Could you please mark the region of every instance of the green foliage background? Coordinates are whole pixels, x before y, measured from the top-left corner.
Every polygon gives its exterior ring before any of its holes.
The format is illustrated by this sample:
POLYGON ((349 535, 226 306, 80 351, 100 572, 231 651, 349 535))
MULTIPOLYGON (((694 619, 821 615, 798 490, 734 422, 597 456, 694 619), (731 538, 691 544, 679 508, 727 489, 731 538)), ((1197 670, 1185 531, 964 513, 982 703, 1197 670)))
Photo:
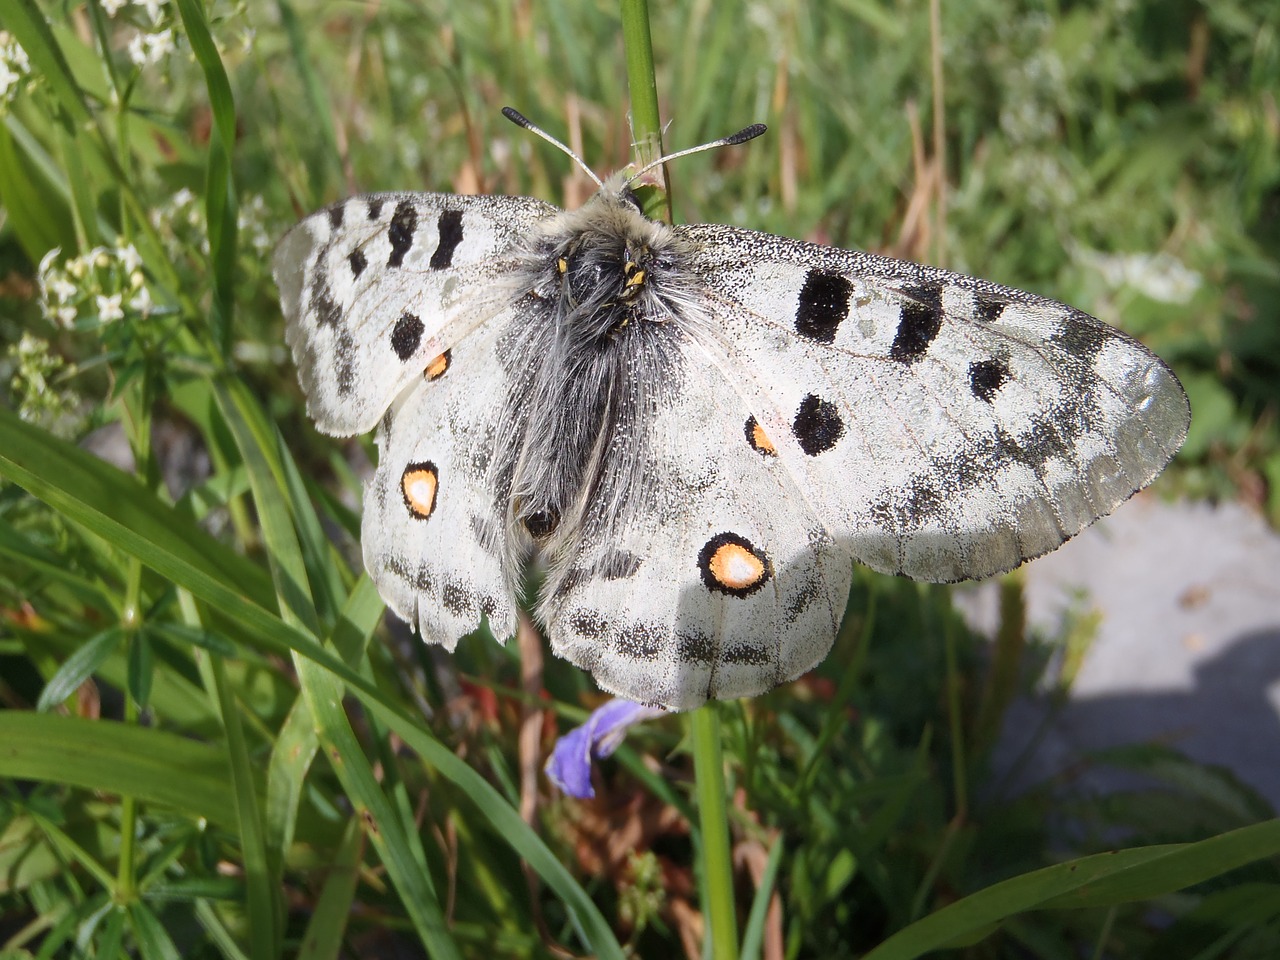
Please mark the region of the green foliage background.
MULTIPOLYGON (((601 772, 597 804, 569 802, 529 778, 516 735, 582 719, 591 683, 562 663, 546 663, 541 700, 522 693, 519 655, 474 637, 449 661, 400 636, 373 640, 382 605, 358 570, 358 468, 370 445, 317 437, 302 411, 266 266, 271 242, 302 214, 360 189, 418 189, 526 193, 572 205, 584 199, 583 177, 497 112, 508 101, 571 143, 602 173, 631 159, 619 11, 609 3, 63 3, 4 0, 0 24, 27 54, 0 95, 0 325, 10 409, 0 423, 0 946, 9 956, 366 956, 396 947, 443 956, 546 956, 556 943, 604 957, 681 949, 707 880, 681 722, 650 724, 601 772), (120 426, 112 467, 68 443, 112 423, 120 426), (48 279, 70 284, 61 319, 48 279), (516 812, 536 796, 532 829, 516 812)), ((1273 2, 943 3, 943 99, 933 102, 928 4, 866 0, 725 4, 688 0, 652 10, 657 83, 670 149, 702 142, 762 119, 771 133, 747 147, 687 158, 674 169, 676 214, 928 260, 1071 302, 1143 338, 1174 366, 1191 395, 1195 423, 1164 488, 1195 496, 1241 496, 1280 518, 1280 36, 1273 2), (942 167, 931 130, 937 106, 946 132, 942 167)), ((1280 829, 1264 803, 1225 774, 1152 747, 1098 759, 1142 771, 1161 788, 1098 801, 1057 783, 1010 797, 988 761, 1007 701, 1043 668, 1052 647, 1024 634, 1017 578, 1004 585, 1003 630, 990 648, 968 635, 943 591, 859 574, 841 641, 816 676, 755 701, 721 707, 737 874, 744 955, 912 957, 942 945, 968 956, 1274 957, 1280 950, 1280 829)), ((1070 671, 1049 678, 1065 697, 1070 671)))

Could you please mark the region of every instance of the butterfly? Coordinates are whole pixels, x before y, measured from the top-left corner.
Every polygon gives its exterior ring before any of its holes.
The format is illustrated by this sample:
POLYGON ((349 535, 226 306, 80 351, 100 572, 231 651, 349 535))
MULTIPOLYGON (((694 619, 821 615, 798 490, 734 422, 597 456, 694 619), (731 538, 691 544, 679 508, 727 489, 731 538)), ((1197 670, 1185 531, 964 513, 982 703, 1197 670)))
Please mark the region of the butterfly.
MULTIPOLYGON (((353 197, 307 217, 282 238, 273 261, 286 327, 310 416, 327 435, 376 432, 379 464, 364 493, 363 562, 390 609, 447 650, 485 623, 500 640, 514 633, 523 572, 533 556, 543 571, 535 609, 555 653, 590 671, 601 688, 631 700, 683 711, 712 698, 750 697, 803 674, 825 657, 840 626, 855 564, 935 583, 989 577, 1052 550, 1151 482, 1181 446, 1191 415, 1176 375, 1139 342, 1076 309, 1033 294, 914 263, 716 224, 672 226, 646 217, 631 188, 641 173, 611 177, 582 207, 568 212, 527 197, 385 192, 353 197)), ((758 125, 701 148, 745 142, 764 130, 758 125)), ((509 118, 576 155, 509 108, 509 118)))

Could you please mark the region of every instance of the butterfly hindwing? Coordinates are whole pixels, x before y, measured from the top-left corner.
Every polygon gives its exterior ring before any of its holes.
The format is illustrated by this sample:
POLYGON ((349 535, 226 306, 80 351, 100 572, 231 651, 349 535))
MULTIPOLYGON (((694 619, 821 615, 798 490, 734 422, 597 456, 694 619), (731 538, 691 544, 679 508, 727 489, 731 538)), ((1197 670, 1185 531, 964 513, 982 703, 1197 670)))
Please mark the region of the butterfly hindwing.
POLYGON ((307 400, 308 412, 322 431, 339 436, 371 430, 401 389, 419 375, 428 362, 502 307, 499 279, 508 271, 502 256, 539 221, 556 212, 553 207, 529 198, 413 193, 383 193, 353 197, 305 218, 284 237, 277 249, 273 264, 286 322, 286 340, 291 347, 307 400))
POLYGON ((1068 306, 1013 289, 915 264, 716 225, 676 228, 695 245, 689 266, 701 277, 732 370, 797 487, 837 537, 847 540, 856 559, 880 571, 944 582, 989 576, 1047 552, 1150 482, 1180 446, 1190 419, 1185 397, 1172 371, 1137 341, 1068 306))
POLYGON ((365 565, 390 609, 418 629, 423 638, 452 650, 461 636, 477 629, 484 615, 496 639, 504 640, 515 631, 515 615, 509 577, 504 571, 502 521, 488 480, 498 411, 493 380, 498 374, 493 345, 512 315, 504 312, 428 364, 415 383, 406 388, 381 421, 377 433, 378 467, 365 492, 362 538, 365 565))
POLYGON ((633 700, 686 710, 710 698, 729 698, 759 694, 808 670, 825 656, 840 625, 851 580, 852 558, 832 541, 793 485, 731 383, 696 344, 686 343, 654 407, 648 430, 645 508, 620 524, 597 526, 587 518, 577 559, 540 608, 555 652, 593 673, 600 686, 633 700))

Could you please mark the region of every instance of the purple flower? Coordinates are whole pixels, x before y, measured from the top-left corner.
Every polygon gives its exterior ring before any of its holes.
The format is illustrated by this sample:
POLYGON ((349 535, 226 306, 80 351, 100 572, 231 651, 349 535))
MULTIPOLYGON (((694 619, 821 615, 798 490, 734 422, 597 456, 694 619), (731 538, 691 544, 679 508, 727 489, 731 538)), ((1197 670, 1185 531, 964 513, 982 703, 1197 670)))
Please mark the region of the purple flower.
POLYGON ((649 719, 665 715, 666 711, 658 707, 651 707, 620 699, 612 699, 592 713, 586 722, 559 739, 545 767, 547 775, 566 795, 581 799, 591 798, 595 796, 591 781, 591 760, 605 758, 612 754, 621 743, 631 725, 649 719))

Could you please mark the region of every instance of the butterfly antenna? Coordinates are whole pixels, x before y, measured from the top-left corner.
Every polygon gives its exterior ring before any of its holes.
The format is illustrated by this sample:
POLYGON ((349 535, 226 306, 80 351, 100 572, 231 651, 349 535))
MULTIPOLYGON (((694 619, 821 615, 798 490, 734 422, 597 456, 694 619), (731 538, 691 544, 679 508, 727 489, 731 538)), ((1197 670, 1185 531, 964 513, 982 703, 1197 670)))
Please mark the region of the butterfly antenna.
POLYGON ((649 163, 627 179, 624 184, 629 185, 654 168, 678 158, 716 148, 741 144, 751 140, 765 133, 767 129, 766 124, 758 123, 748 126, 729 136, 714 141, 666 155, 649 163))
POLYGON ((580 156, 563 143, 539 127, 534 124, 518 111, 509 106, 504 106, 501 111, 506 118, 517 125, 535 134, 555 146, 577 163, 580 167, 595 183, 599 187, 603 187, 603 183, 600 179, 587 165, 580 156))

